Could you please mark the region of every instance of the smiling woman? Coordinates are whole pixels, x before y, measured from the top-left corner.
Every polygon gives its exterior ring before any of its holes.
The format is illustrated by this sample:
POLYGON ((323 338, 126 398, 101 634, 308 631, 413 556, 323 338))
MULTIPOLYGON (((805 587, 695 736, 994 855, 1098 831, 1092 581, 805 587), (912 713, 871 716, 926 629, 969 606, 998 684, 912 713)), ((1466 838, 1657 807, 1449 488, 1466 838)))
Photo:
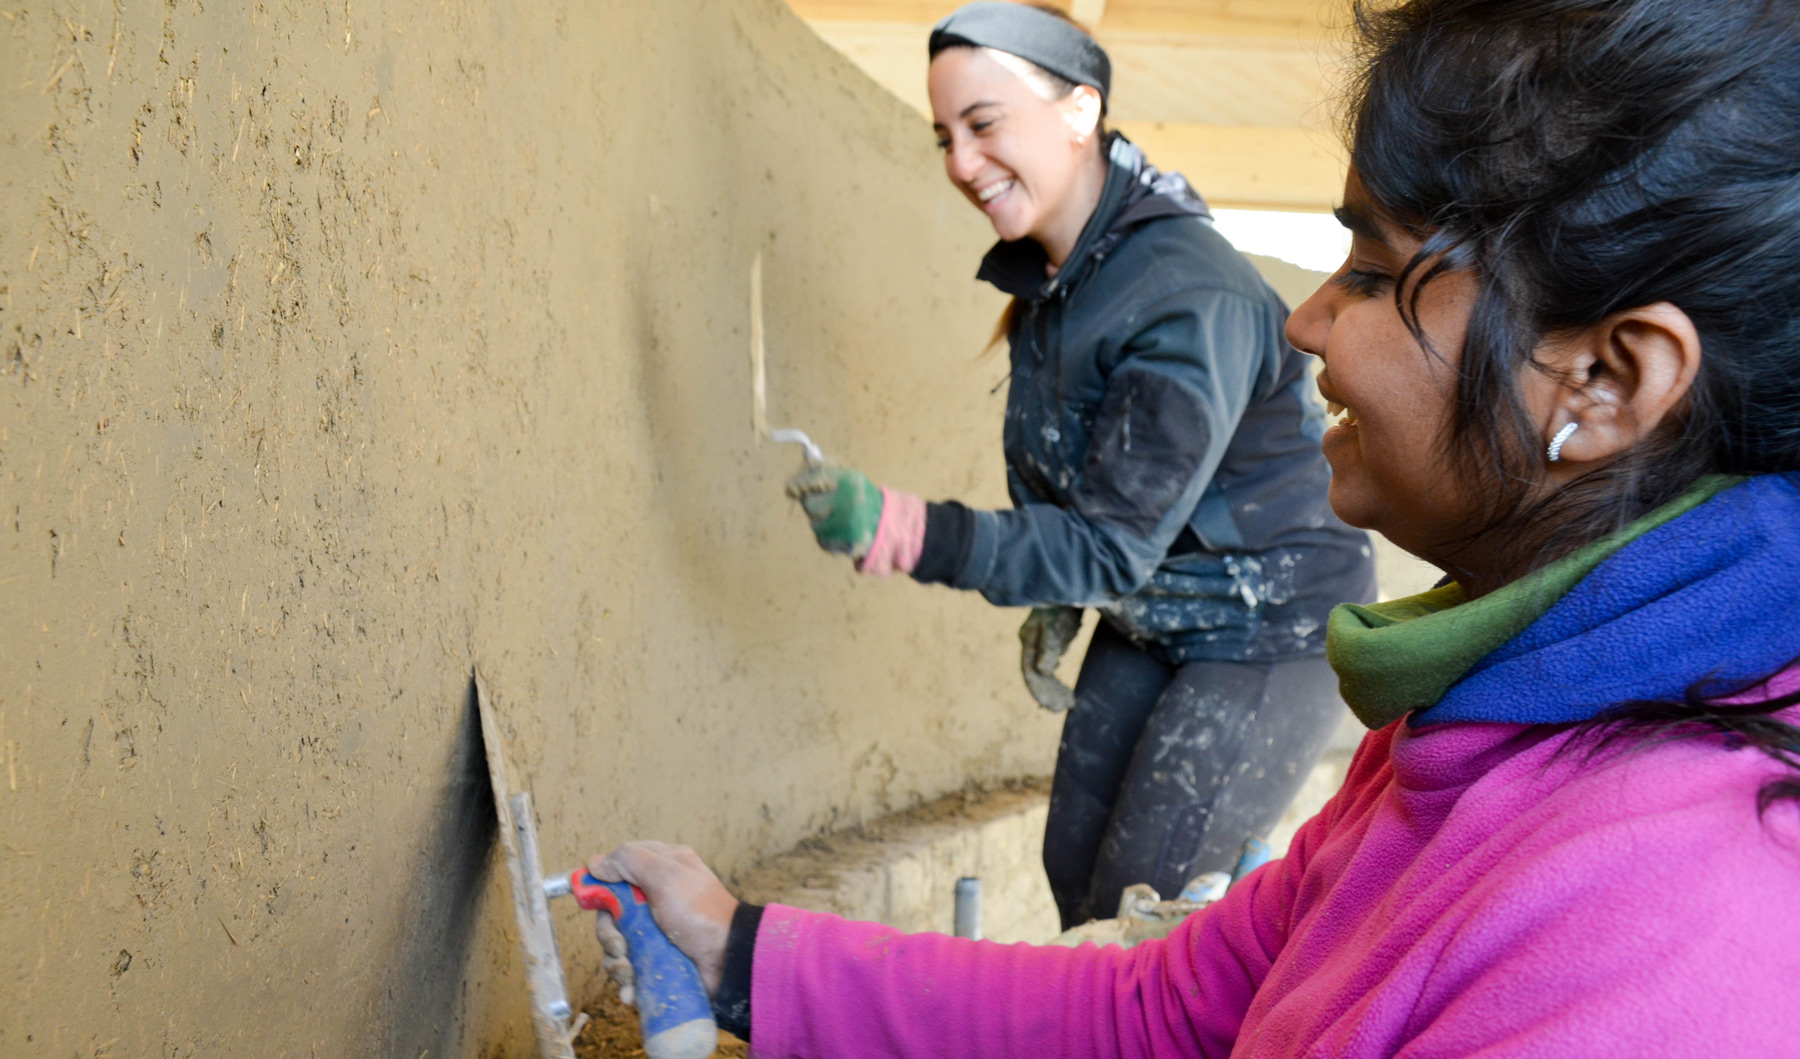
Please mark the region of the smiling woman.
POLYGON ((1143 882, 1172 895, 1197 873, 1232 870, 1249 840, 1267 836, 1320 754, 1344 711, 1322 649, 1330 607, 1374 594, 1370 544, 1327 509, 1327 470, 1316 443, 1324 425, 1301 357, 1281 337, 1287 308, 1211 223, 1210 211, 1179 174, 1158 172, 1133 144, 1103 128, 1111 64, 1094 40, 1056 11, 1009 3, 969 3, 930 34, 929 95, 947 177, 999 236, 977 275, 1013 297, 999 328, 1012 361, 1003 442, 1014 510, 980 511, 879 488, 848 468, 819 468, 794 482, 823 546, 855 555, 863 573, 907 572, 921 582, 980 592, 993 604, 1032 607, 1020 631, 1022 677, 1043 706, 1066 714, 1045 837, 1045 866, 1066 928, 1116 911, 1124 887, 1143 882), (1102 615, 1072 692, 1054 674, 1088 606, 1102 615))
POLYGON ((1098 200, 1106 175, 1099 91, 1089 85, 1075 85, 1019 57, 990 47, 946 47, 931 65, 930 81, 935 113, 934 126, 950 180, 990 220, 1002 241, 1032 238, 1043 246, 1053 267, 1065 262, 1098 200))

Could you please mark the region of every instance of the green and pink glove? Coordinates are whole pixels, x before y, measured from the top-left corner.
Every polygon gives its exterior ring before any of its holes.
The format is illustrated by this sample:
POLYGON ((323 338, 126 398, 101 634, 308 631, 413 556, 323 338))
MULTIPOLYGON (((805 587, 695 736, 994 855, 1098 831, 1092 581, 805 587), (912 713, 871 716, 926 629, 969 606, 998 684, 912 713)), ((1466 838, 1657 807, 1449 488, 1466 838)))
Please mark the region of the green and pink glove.
POLYGON ((866 476, 849 467, 819 466, 806 469, 787 481, 787 494, 799 502, 806 513, 820 547, 829 552, 850 555, 861 573, 884 578, 897 571, 911 573, 923 549, 926 515, 926 502, 912 494, 875 486, 866 476))

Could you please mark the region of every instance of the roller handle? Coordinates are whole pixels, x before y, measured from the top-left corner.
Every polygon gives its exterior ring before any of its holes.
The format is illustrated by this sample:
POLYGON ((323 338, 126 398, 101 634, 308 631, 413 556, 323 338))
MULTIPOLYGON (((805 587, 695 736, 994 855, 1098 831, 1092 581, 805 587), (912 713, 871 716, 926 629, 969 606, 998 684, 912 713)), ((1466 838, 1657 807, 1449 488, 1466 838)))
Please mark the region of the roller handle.
POLYGON ((648 1059, 705 1059, 716 1050, 717 1032, 706 991, 694 963, 670 941, 655 921, 644 893, 634 885, 601 881, 578 868, 568 876, 568 891, 583 909, 609 912, 627 941, 629 960, 634 972, 636 1003, 648 1059))

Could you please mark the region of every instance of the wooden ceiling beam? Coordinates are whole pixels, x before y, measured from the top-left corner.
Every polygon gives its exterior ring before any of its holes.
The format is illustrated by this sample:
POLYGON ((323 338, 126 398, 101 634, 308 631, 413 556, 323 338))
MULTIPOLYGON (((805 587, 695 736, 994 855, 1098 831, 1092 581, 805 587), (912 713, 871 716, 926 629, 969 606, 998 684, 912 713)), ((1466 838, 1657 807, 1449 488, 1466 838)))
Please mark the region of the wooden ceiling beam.
MULTIPOLYGON (((790 6, 803 20, 862 21, 908 23, 930 26, 962 5, 956 0, 789 0, 790 6)), ((1069 4, 1065 1, 1054 5, 1065 10, 1069 4)))
POLYGON ((1340 147, 1326 134, 1305 129, 1124 122, 1116 127, 1142 149, 1152 164, 1161 169, 1181 172, 1210 204, 1220 207, 1325 212, 1340 202, 1346 170, 1340 147))
MULTIPOLYGON (((1315 40, 1339 32, 1348 21, 1346 0, 1111 0, 1052 0, 1054 6, 1068 12, 1079 22, 1101 35, 1118 32, 1208 36, 1255 36, 1268 38, 1315 40)), ((793 10, 807 21, 896 23, 929 26, 960 6, 955 0, 789 0, 793 10)))

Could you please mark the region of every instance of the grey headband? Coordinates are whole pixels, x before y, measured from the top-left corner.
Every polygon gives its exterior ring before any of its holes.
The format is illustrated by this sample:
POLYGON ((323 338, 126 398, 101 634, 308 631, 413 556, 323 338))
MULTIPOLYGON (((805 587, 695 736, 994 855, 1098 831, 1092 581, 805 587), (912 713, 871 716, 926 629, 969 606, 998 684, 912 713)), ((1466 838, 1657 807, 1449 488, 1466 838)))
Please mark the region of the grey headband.
POLYGON ((1076 26, 1056 16, 1023 4, 985 0, 964 5, 935 25, 929 39, 929 55, 934 58, 945 49, 961 45, 991 48, 1020 57, 1071 83, 1093 87, 1100 94, 1103 106, 1110 93, 1111 66, 1107 54, 1091 37, 1076 26))

